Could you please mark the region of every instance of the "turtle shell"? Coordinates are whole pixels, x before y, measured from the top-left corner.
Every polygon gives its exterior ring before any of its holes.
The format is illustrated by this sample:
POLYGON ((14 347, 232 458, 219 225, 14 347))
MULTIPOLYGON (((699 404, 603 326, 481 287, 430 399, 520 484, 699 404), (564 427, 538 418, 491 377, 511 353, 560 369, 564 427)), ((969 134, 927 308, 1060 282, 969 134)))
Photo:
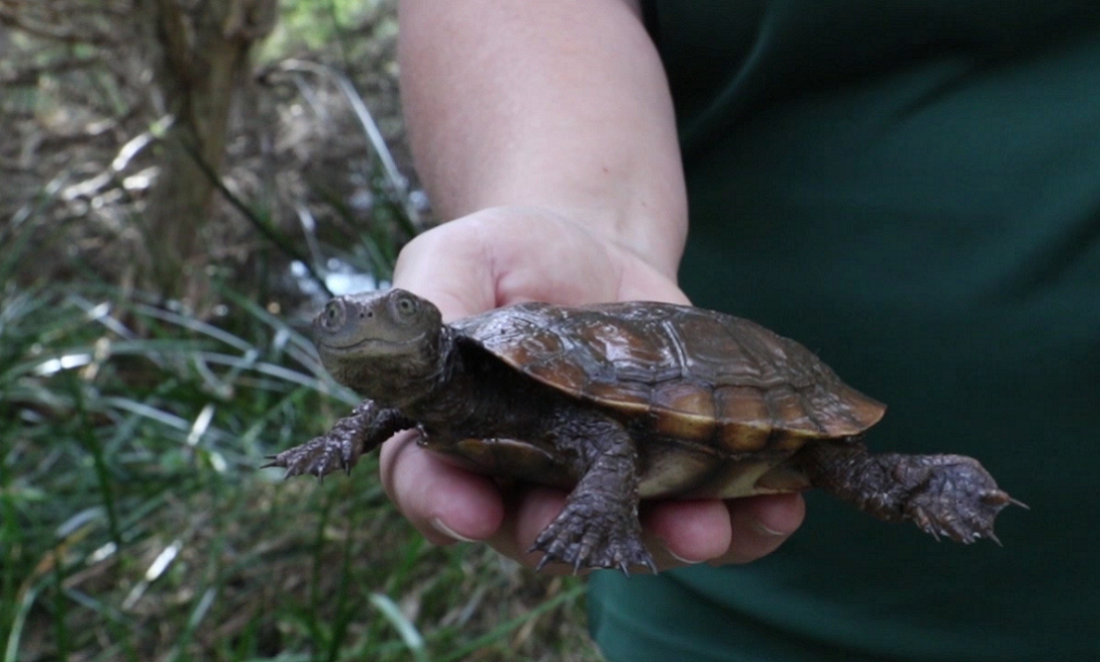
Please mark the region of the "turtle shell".
POLYGON ((656 436, 740 457, 776 450, 784 457, 810 440, 853 438, 880 420, 886 407, 843 383, 830 368, 803 346, 750 321, 725 314, 692 307, 652 302, 625 302, 571 308, 529 302, 457 321, 453 327, 517 370, 568 395, 613 410, 621 419, 645 421, 656 436))

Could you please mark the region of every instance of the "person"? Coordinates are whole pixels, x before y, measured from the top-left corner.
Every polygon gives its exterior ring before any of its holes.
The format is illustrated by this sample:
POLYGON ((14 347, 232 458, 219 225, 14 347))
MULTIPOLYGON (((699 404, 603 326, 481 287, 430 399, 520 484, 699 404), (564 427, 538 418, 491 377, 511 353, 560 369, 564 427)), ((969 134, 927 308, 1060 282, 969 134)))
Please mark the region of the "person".
MULTIPOLYGON (((979 457, 1004 488, 1033 508, 1005 510, 997 524, 1003 546, 938 544, 912 527, 888 525, 814 495, 782 495, 725 501, 669 501, 648 505, 643 513, 646 542, 664 573, 624 578, 613 572, 593 572, 590 597, 593 634, 609 660, 1100 660, 1100 579, 1088 551, 1096 523, 1100 356, 1100 4, 1084 1, 838 3, 803 0, 710 1, 556 0, 437 2, 402 0, 399 9, 402 96, 418 172, 445 223, 410 242, 400 255, 393 283, 433 300, 449 320, 528 299, 571 305, 616 300, 687 301, 754 319, 813 348, 849 383, 891 405, 866 442, 877 449, 905 452, 956 452, 979 457)), ((539 557, 526 551, 565 500, 562 492, 534 486, 507 503, 492 481, 457 469, 422 451, 406 433, 382 446, 382 482, 400 510, 434 544, 477 539, 531 566, 539 557)))

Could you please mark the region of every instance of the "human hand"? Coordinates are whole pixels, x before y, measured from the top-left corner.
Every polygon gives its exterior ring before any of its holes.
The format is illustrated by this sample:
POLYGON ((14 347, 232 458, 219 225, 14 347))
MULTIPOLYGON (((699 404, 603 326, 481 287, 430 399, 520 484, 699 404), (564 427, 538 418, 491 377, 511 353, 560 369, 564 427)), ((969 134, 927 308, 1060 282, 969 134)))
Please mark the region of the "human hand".
MULTIPOLYGON (((619 300, 656 300, 687 303, 687 299, 666 273, 568 214, 541 208, 497 208, 481 211, 443 225, 417 238, 402 251, 393 283, 434 301, 448 321, 512 303, 534 300, 570 305, 619 300)), ((434 544, 448 544, 456 540, 485 541, 502 553, 533 567, 542 555, 528 552, 536 537, 562 508, 566 495, 563 491, 536 486, 504 495, 492 479, 457 468, 416 445, 416 433, 402 433, 384 444, 380 453, 384 487, 401 512, 434 544)), ((801 524, 805 505, 798 494, 728 500, 669 500, 644 502, 641 512, 644 542, 661 570, 691 563, 745 563, 774 551, 801 524)), ((567 572, 569 567, 549 565, 546 571, 567 572)))

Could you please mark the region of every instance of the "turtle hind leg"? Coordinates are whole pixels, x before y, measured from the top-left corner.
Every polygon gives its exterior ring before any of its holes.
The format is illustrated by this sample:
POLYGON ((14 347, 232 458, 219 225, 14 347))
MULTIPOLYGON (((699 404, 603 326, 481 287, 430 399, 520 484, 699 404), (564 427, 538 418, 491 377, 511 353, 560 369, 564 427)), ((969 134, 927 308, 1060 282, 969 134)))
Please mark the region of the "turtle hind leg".
POLYGON ((973 458, 957 455, 935 455, 869 454, 862 445, 848 442, 808 444, 799 455, 800 466, 814 485, 885 521, 911 520, 922 530, 938 539, 943 536, 962 543, 972 543, 984 537, 999 543, 994 531, 994 520, 1003 507, 1014 504, 1026 507, 999 488, 991 475, 973 458))
POLYGON ((591 421, 573 427, 560 439, 559 448, 576 456, 585 466, 582 476, 568 498, 562 511, 539 535, 530 551, 541 551, 544 555, 537 566, 539 570, 551 561, 571 565, 575 571, 590 568, 618 569, 628 575, 631 567, 644 566, 656 573, 654 561, 642 542, 639 518, 636 466, 637 460, 632 441, 621 426, 611 421, 591 421))

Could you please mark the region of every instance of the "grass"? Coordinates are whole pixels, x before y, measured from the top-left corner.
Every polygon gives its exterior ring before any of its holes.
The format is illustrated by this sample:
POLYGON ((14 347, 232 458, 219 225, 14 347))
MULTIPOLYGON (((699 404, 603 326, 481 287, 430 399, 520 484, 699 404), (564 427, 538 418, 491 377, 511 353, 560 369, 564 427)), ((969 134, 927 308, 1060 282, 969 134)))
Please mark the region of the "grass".
POLYGON ((372 457, 347 478, 283 480, 276 470, 257 470, 264 455, 308 439, 345 411, 355 398, 323 375, 306 340, 285 318, 224 289, 225 313, 216 325, 141 301, 111 288, 67 285, 5 290, 0 315, 0 662, 147 660, 599 660, 583 631, 583 583, 537 576, 475 544, 441 548, 427 545, 392 508, 381 489, 372 457))
MULTIPOLYGON (((77 71, 42 86, 19 87, 1 110, 14 112, 12 145, 39 145, 40 126, 20 119, 56 107, 73 125, 72 136, 99 136, 92 140, 52 140, 4 186, 0 216, 0 662, 131 661, 544 660, 587 662, 600 659, 584 631, 582 581, 537 576, 480 545, 430 546, 394 510, 379 487, 375 458, 365 458, 349 478, 283 480, 278 470, 259 470, 265 456, 318 435, 357 400, 325 375, 299 330, 304 314, 276 310, 252 291, 280 291, 290 246, 319 271, 337 261, 384 281, 401 242, 420 226, 411 215, 413 197, 375 172, 385 147, 352 132, 381 133, 346 90, 352 79, 381 110, 379 126, 394 128, 393 2, 368 3, 367 17, 352 19, 362 2, 311 0, 286 6, 280 32, 265 51, 266 83, 257 89, 276 110, 268 126, 250 122, 265 140, 232 140, 213 238, 201 272, 213 274, 212 318, 156 302, 110 283, 133 282, 129 261, 141 249, 142 172, 156 163, 156 149, 145 150, 91 193, 67 197, 65 187, 97 179, 146 126, 139 116, 102 135, 90 126, 122 91, 77 71), (310 73, 278 66, 298 43, 326 44, 320 60, 361 75, 341 81, 335 70, 310 73), (365 190, 372 204, 351 204, 365 190), (281 149, 259 152, 266 140, 281 149)), ((27 42, 42 53, 69 52, 68 44, 27 42)), ((9 148, 0 166, 18 162, 9 148)))

